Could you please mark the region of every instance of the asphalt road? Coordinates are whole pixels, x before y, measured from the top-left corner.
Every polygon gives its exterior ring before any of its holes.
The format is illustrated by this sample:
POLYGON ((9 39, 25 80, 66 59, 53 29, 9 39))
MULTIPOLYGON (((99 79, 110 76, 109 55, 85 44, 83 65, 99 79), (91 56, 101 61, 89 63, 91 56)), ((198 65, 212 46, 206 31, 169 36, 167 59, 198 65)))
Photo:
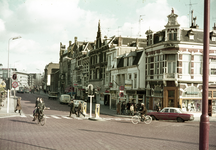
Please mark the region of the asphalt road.
MULTIPOLYGON (((129 118, 122 118, 113 116, 101 115, 107 121, 91 121, 82 117, 78 118, 74 116, 71 118, 67 117, 69 114, 69 106, 61 104, 57 101, 52 100, 48 100, 46 96, 41 96, 44 100, 47 107, 50 107, 50 110, 45 110, 45 112, 47 119, 45 126, 41 126, 32 121, 32 113, 37 95, 35 94, 17 94, 22 97, 21 103, 22 104, 23 112, 21 116, 15 117, 0 118, 0 150, 30 150, 47 149, 54 150, 52 149, 63 150, 100 150, 104 149, 111 150, 129 150, 133 149, 148 150, 195 150, 199 149, 199 122, 188 122, 180 123, 172 121, 152 121, 152 123, 148 125, 141 123, 136 125, 132 124, 129 118)), ((209 150, 216 150, 216 145, 215 141, 216 137, 216 122, 210 122, 209 143, 209 150)))

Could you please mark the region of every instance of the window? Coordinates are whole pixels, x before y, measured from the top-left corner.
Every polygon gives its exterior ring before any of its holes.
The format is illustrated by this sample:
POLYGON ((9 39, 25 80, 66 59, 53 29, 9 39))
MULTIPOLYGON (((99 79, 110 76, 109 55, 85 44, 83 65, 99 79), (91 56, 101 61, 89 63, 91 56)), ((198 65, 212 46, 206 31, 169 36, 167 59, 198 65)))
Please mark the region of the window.
POLYGON ((212 37, 212 41, 216 41, 216 37, 212 37))
POLYGON ((167 62, 168 72, 166 73, 176 73, 176 65, 175 56, 177 55, 173 54, 168 54, 167 57, 167 62))
POLYGON ((130 57, 129 60, 129 66, 131 66, 133 62, 133 57, 130 57))
POLYGON ((129 80, 131 80, 131 74, 129 74, 128 77, 129 80))
POLYGON ((182 73, 185 74, 190 74, 190 65, 191 55, 183 55, 183 66, 182 73))
POLYGON ((168 30, 168 34, 169 40, 176 41, 177 39, 177 29, 171 29, 173 30, 168 30))
POLYGON ((194 55, 194 74, 201 74, 201 68, 202 68, 201 64, 202 60, 202 56, 200 55, 194 55))
POLYGON ((137 74, 134 74, 134 88, 137 88, 137 74))
POLYGON ((215 68, 211 68, 211 75, 216 75, 216 69, 215 68))
POLYGON ((129 65, 128 64, 128 62, 129 64, 128 59, 127 57, 125 58, 124 59, 124 67, 129 65))

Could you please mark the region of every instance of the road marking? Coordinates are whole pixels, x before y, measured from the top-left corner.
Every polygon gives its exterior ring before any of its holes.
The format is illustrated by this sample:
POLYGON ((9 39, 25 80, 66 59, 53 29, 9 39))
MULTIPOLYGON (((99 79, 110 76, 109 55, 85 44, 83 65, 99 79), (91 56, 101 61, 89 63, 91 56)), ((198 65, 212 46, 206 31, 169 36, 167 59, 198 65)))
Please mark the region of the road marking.
POLYGON ((56 119, 60 119, 62 118, 52 115, 50 116, 56 119))
POLYGON ((73 119, 71 117, 63 116, 60 117, 67 119, 73 119))
POLYGON ((120 118, 115 118, 116 122, 117 121, 123 120, 120 118))

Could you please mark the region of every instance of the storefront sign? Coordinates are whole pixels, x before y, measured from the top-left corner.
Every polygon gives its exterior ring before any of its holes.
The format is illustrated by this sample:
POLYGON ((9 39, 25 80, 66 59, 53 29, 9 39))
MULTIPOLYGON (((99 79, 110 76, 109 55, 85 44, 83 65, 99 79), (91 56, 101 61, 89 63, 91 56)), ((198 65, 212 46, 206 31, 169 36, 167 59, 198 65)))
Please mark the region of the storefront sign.
POLYGON ((185 94, 190 95, 197 95, 199 93, 197 92, 185 92, 185 94))

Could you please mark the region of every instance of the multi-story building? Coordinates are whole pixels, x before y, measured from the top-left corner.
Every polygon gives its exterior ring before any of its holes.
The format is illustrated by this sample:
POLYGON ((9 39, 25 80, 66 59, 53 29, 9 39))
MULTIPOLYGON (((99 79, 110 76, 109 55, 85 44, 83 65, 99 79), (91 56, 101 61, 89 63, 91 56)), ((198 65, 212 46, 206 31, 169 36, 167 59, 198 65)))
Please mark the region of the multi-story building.
MULTIPOLYGON (((17 72, 19 71, 16 72, 17 76, 17 81, 19 85, 19 87, 23 87, 30 88, 29 83, 28 85, 29 78, 29 74, 24 72, 17 72)), ((18 90, 17 88, 16 90, 18 90)))
MULTIPOLYGON (((116 105, 116 104, 119 100, 128 102, 130 99, 130 101, 135 100, 135 102, 138 102, 138 98, 144 100, 143 93, 144 95, 144 88, 145 88, 144 84, 142 84, 143 86, 141 90, 139 82, 141 81, 140 74, 140 68, 141 70, 145 67, 143 63, 138 66, 138 63, 143 52, 143 47, 147 46, 146 45, 146 39, 142 38, 123 37, 119 36, 120 37, 114 37, 114 38, 111 42, 111 46, 107 52, 107 56, 108 62, 107 60, 106 77, 105 88, 107 89, 105 93, 106 97, 104 97, 104 102, 108 104, 109 104, 110 107, 115 109, 116 105), (124 87, 124 97, 120 98, 119 95, 119 89, 120 85, 124 87), (138 88, 140 95, 142 92, 142 96, 137 96, 137 92, 138 88)), ((143 72, 144 75, 144 69, 142 72, 143 72)))
MULTIPOLYGON (((50 86, 51 88, 51 79, 52 81, 51 76, 51 74, 59 70, 59 64, 57 63, 52 63, 52 62, 48 64, 45 66, 44 72, 43 87, 42 86, 43 90, 52 92, 50 86)), ((57 80, 56 82, 58 82, 57 80)))
MULTIPOLYGON (((147 37, 147 47, 145 47, 145 55, 144 55, 146 62, 146 103, 149 109, 154 109, 155 103, 159 102, 162 107, 180 107, 186 111, 201 111, 202 105, 202 81, 203 45, 203 30, 198 28, 195 17, 190 28, 182 28, 177 21, 178 14, 177 16, 174 12, 174 9, 172 9, 171 13, 168 17, 168 22, 163 30, 156 32, 150 30, 146 31, 147 37)), ((215 84, 216 76, 216 65, 215 61, 216 55, 216 28, 215 26, 211 32, 210 30, 209 36, 210 40, 209 47, 210 45, 209 53, 210 57, 209 72, 209 108, 212 108, 213 111, 216 111, 216 88, 215 84)))

